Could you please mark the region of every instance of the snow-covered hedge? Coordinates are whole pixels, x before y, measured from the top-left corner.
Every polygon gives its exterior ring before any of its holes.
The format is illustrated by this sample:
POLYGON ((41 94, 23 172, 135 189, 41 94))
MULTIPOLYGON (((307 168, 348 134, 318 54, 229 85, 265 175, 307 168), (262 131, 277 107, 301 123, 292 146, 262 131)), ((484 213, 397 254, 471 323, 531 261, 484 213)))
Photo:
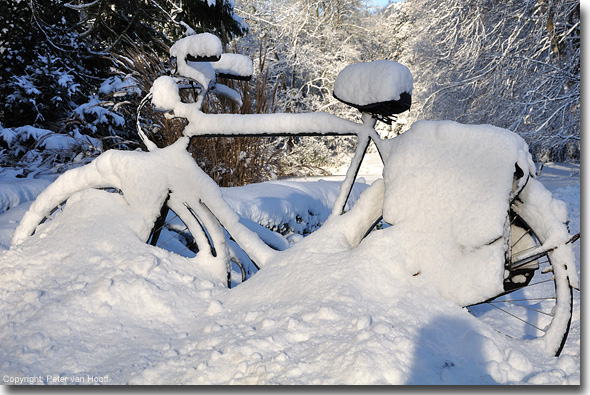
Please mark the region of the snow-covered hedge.
POLYGON ((66 134, 57 133, 50 130, 34 127, 29 125, 15 128, 4 128, 0 124, 0 163, 3 167, 12 166, 25 168, 25 173, 51 168, 56 165, 65 164, 72 166, 86 157, 93 157, 102 151, 102 144, 100 140, 91 136, 83 135, 76 131, 66 134))

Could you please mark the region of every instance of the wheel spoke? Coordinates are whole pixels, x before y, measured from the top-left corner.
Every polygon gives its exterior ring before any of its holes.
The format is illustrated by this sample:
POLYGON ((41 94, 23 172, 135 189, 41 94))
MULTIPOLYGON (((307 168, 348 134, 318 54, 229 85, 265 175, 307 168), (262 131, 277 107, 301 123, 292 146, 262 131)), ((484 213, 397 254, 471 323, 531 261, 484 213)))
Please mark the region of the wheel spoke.
POLYGON ((510 267, 511 270, 524 269, 534 269, 536 270, 539 266, 538 262, 537 261, 537 257, 533 256, 525 260, 517 265, 514 265, 510 267))
POLYGON ((552 278, 550 279, 549 279, 541 281, 534 283, 529 284, 528 287, 541 284, 549 282, 553 282, 555 280, 552 278))
MULTIPOLYGON (((526 235, 530 236, 531 232, 530 229, 527 229, 519 238, 517 241, 512 244, 512 247, 516 246, 519 242, 525 238, 526 235)), ((532 248, 534 248, 533 246, 532 248)))
POLYGON ((530 301, 549 300, 556 300, 556 297, 540 297, 536 298, 527 298, 521 299, 501 300, 495 300, 492 302, 497 303, 501 302, 508 303, 517 302, 530 301))
POLYGON ((514 302, 515 301, 505 300, 497 300, 499 301, 494 300, 487 303, 491 304, 496 303, 506 303, 521 307, 526 309, 529 310, 552 317, 553 317, 553 315, 537 309, 514 302))
POLYGON ((491 303, 487 303, 491 306, 505 313, 522 322, 543 332, 545 332, 545 330, 540 328, 521 318, 491 303))
POLYGON ((160 247, 164 245, 170 241, 175 238, 183 231, 188 230, 188 227, 185 227, 182 231, 178 232, 180 231, 171 230, 172 233, 175 233, 168 239, 158 244, 158 247, 160 247))
MULTIPOLYGON (((182 254, 184 251, 189 250, 192 252, 193 252, 191 248, 192 247, 197 245, 198 244, 194 241, 192 242, 187 244, 185 248, 179 252, 178 253, 178 254, 182 254)), ((188 231, 188 228, 187 229, 188 231)))
MULTIPOLYGON (((554 321, 556 316, 571 314, 571 298, 569 312, 566 305, 567 300, 562 301, 560 288, 564 283, 557 281, 564 276, 562 266, 553 266, 551 253, 555 248, 547 248, 540 240, 546 239, 548 235, 545 230, 538 235, 516 211, 510 211, 510 233, 505 235, 508 241, 505 266, 506 274, 504 281, 504 291, 491 299, 469 306, 468 311, 473 315, 477 311, 480 319, 486 321, 494 330, 516 339, 526 339, 539 336, 551 330, 563 336, 552 336, 544 347, 552 354, 558 356, 563 348, 569 328, 569 322, 566 327, 563 320, 554 321), (531 289, 527 288, 545 283, 544 286, 531 289), (520 321, 527 325, 516 325, 514 320, 520 321), (538 333, 530 333, 529 327, 536 329, 538 333), (486 304, 491 307, 477 307, 486 304)), ((578 237, 575 236, 570 239, 574 242, 578 237)))
POLYGON ((154 232, 161 230, 170 224, 174 219, 179 218, 177 214, 171 210, 173 214, 174 213, 174 216, 168 220, 157 229, 154 230, 154 232))

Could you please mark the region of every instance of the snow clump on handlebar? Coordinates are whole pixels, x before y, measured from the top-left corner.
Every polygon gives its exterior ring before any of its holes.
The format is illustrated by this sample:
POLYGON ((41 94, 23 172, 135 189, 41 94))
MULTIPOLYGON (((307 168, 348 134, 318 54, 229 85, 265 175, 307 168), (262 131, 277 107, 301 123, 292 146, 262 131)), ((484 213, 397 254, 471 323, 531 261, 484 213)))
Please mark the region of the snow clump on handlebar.
POLYGON ((155 80, 149 92, 153 95, 152 99, 152 103, 157 111, 167 112, 173 110, 181 101, 178 85, 172 77, 166 76, 161 76, 155 80))
POLYGON ((182 38, 175 43, 170 49, 170 56, 173 57, 184 60, 195 60, 199 58, 220 58, 222 51, 222 44, 220 39, 216 36, 210 33, 201 33, 182 38))

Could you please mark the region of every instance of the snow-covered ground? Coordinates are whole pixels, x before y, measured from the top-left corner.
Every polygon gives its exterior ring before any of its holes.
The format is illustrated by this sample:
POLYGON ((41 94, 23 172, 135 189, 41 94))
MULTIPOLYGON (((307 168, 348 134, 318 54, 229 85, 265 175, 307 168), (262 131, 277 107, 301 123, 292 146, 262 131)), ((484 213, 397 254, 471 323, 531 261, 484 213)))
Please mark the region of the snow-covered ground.
MULTIPOLYGON (((324 235, 337 231, 328 227, 307 237, 305 248, 296 243, 282 258, 230 291, 203 273, 186 258, 143 244, 127 227, 114 225, 125 221, 126 212, 99 192, 71 201, 53 230, 32 238, 19 247, 8 249, 15 227, 35 196, 48 182, 14 178, 7 170, 0 172, 0 204, 11 209, 0 215, 0 384, 34 383, 97 384, 570 384, 580 384, 581 355, 580 296, 576 290, 571 331, 561 357, 548 357, 535 343, 507 338, 422 282, 378 253, 387 241, 378 231, 352 250, 342 249, 343 239, 324 235)), ((580 231, 580 167, 574 164, 547 164, 540 178, 556 197, 567 202, 571 233, 580 231)), ((266 185, 266 191, 281 191, 279 200, 295 192, 298 204, 309 204, 317 212, 335 198, 330 181, 300 180, 283 183, 280 189, 266 185)), ((260 206, 253 210, 247 186, 240 194, 227 190, 223 193, 237 211, 260 214, 260 206)), ((377 179, 381 170, 376 155, 368 155, 360 171, 364 181, 377 179)), ((296 211, 293 205, 270 204, 276 210, 296 211)), ((581 270, 579 242, 575 247, 577 271, 581 270)))

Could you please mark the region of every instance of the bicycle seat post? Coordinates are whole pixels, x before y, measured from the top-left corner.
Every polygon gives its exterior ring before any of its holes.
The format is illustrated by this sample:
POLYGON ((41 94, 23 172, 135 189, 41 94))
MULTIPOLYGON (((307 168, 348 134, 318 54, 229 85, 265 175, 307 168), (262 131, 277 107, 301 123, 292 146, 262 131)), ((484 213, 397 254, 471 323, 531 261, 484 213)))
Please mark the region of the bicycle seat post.
POLYGON ((363 124, 369 126, 369 124, 372 129, 374 129, 377 121, 377 116, 367 112, 361 112, 361 119, 363 124))

